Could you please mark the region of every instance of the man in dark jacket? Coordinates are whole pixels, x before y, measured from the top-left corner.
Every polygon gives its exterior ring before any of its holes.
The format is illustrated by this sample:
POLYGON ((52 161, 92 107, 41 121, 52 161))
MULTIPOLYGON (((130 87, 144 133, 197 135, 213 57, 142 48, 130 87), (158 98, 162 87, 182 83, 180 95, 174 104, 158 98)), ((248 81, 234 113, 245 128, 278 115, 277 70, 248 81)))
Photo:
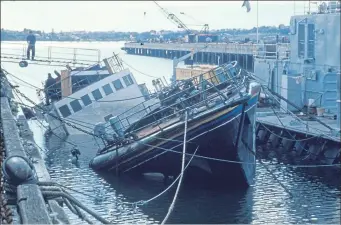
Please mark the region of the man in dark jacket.
POLYGON ((32 49, 32 60, 34 60, 35 54, 35 48, 36 38, 32 31, 29 31, 29 35, 27 37, 28 48, 27 49, 27 58, 29 61, 30 57, 30 52, 32 49))
POLYGON ((55 94, 55 87, 54 87, 56 83, 56 81, 49 72, 48 74, 48 79, 46 80, 44 88, 45 90, 46 105, 49 105, 49 100, 51 100, 49 99, 54 100, 52 99, 54 94, 55 94))

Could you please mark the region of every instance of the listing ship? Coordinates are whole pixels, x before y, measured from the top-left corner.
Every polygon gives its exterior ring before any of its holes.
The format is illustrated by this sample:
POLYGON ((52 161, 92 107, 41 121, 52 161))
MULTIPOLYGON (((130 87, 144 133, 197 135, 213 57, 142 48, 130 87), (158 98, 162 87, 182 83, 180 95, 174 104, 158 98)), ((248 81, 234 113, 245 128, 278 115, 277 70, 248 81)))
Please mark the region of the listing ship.
POLYGON ((139 174, 154 172, 162 173, 165 177, 174 176, 180 174, 182 152, 184 141, 183 137, 185 132, 187 136, 186 143, 186 164, 195 152, 195 154, 186 171, 187 180, 199 179, 203 180, 207 179, 218 180, 220 184, 233 180, 233 185, 238 183, 249 185, 254 182, 255 170, 255 113, 260 87, 257 83, 251 80, 247 73, 238 66, 236 61, 223 65, 209 71, 210 78, 202 74, 186 79, 177 81, 170 86, 162 88, 156 98, 159 102, 138 112, 144 114, 142 118, 129 122, 132 115, 128 117, 121 115, 110 118, 109 122, 115 136, 114 140, 108 140, 105 148, 101 149, 90 163, 90 167, 99 171, 107 171, 117 175, 122 173, 139 174))

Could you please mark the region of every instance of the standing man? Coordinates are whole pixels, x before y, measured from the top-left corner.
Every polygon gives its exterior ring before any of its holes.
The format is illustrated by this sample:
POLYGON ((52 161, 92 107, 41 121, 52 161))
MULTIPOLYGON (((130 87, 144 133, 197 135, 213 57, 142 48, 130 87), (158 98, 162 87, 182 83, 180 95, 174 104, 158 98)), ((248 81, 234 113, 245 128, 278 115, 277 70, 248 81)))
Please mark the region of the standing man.
POLYGON ((56 82, 55 80, 49 72, 48 75, 48 79, 46 80, 44 89, 45 91, 46 105, 49 105, 50 104, 50 100, 53 101, 53 98, 55 94, 55 89, 54 85, 56 82))
POLYGON ((30 52, 32 49, 32 60, 34 60, 35 54, 35 48, 36 38, 32 31, 29 31, 29 35, 27 37, 28 48, 27 49, 27 58, 29 61, 30 57, 30 52))

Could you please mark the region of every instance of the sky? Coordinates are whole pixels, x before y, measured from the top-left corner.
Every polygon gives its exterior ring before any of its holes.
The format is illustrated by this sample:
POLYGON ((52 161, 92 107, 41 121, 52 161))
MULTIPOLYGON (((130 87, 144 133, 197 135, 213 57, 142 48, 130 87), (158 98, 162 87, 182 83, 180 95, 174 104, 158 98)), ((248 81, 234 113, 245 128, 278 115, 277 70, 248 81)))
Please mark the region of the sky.
MULTIPOLYGON (((51 32, 53 28, 55 32, 64 31, 78 31, 82 30, 91 31, 125 31, 138 32, 154 30, 179 30, 161 11, 153 1, 1 1, 1 28, 12 30, 23 30, 24 28, 51 32)), ((241 8, 243 1, 158 1, 159 4, 168 11, 178 16, 189 28, 195 29, 200 29, 203 24, 207 23, 211 29, 234 28, 244 28, 249 29, 257 26, 257 4, 258 6, 258 26, 277 26, 281 24, 289 25, 291 15, 303 13, 303 5, 309 1, 258 1, 260 2, 250 0, 251 10, 248 14, 245 7, 241 8), (184 15, 180 14, 182 11, 184 15)))

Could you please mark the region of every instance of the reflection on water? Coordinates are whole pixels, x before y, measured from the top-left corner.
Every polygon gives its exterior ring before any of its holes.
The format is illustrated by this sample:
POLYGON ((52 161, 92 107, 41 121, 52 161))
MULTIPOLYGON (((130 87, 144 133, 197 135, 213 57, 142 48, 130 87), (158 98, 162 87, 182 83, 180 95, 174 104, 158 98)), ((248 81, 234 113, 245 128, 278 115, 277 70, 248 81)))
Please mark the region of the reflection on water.
MULTIPOLYGON (((168 223, 202 223, 206 224, 211 223, 338 223, 340 219, 340 189, 336 186, 326 184, 313 172, 307 173, 302 170, 287 168, 276 168, 274 172, 280 181, 286 185, 295 198, 290 199, 288 195, 268 173, 261 165, 257 165, 257 172, 255 185, 245 190, 229 190, 216 187, 208 188, 196 187, 192 185, 184 185, 180 192, 173 212, 168 223)), ((122 177, 118 178, 109 173, 97 174, 89 168, 88 163, 97 152, 97 145, 92 139, 84 135, 70 136, 67 140, 78 144, 81 151, 78 167, 73 164, 70 151, 72 146, 52 136, 46 144, 48 150, 46 154, 46 164, 53 180, 59 183, 76 189, 94 197, 93 198, 77 193, 73 193, 77 198, 109 220, 121 223, 159 223, 164 217, 173 198, 175 190, 171 190, 157 199, 145 205, 136 207, 130 203, 151 198, 165 189, 162 177, 153 174, 139 178, 122 177)), ((39 137, 39 130, 35 121, 31 121, 30 126, 35 127, 34 132, 39 137)), ((83 223, 75 216, 70 213, 70 217, 73 223, 83 223)), ((37 142, 44 143, 39 138, 37 142)))

